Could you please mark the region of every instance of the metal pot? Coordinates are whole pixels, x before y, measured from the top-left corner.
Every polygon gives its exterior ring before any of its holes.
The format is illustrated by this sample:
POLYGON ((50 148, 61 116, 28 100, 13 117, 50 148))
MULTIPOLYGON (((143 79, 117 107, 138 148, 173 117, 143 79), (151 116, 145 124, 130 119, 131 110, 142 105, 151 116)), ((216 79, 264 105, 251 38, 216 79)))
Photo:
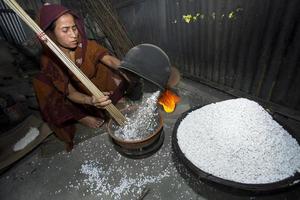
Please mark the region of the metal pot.
POLYGON ((145 79, 146 80, 151 82, 158 86, 159 88, 164 89, 167 85, 171 70, 170 69, 171 66, 170 61, 167 55, 163 50, 156 46, 151 44, 140 44, 130 49, 121 62, 120 69, 127 70, 145 79))
MULTIPOLYGON (((138 140, 123 140, 120 138, 116 136, 115 136, 113 128, 112 128, 114 121, 113 119, 110 119, 107 125, 108 133, 114 143, 127 150, 136 150, 146 148, 153 144, 154 143, 158 140, 161 134, 163 127, 163 121, 161 116, 159 113, 158 125, 155 130, 146 137, 142 139, 138 140)), ((136 109, 136 107, 132 107, 132 108, 121 111, 121 112, 125 114, 133 111, 132 110, 132 109, 136 109)))

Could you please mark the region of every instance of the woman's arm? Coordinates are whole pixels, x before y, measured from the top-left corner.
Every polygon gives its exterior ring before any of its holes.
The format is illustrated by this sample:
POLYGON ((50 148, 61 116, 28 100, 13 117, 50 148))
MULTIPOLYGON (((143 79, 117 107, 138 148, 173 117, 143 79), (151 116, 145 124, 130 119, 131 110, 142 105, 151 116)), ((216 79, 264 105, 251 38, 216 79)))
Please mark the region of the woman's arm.
POLYGON ((99 98, 97 98, 94 96, 92 96, 92 97, 79 92, 69 83, 68 85, 69 95, 66 97, 72 101, 79 104, 85 104, 94 106, 98 108, 103 108, 111 103, 111 100, 110 100, 108 95, 111 93, 107 92, 103 92, 104 94, 104 96, 99 98))
POLYGON ((120 62, 121 64, 120 60, 114 57, 109 55, 105 55, 101 60, 103 63, 114 69, 118 71, 119 73, 129 84, 128 88, 126 90, 127 95, 130 99, 135 100, 137 100, 141 98, 143 90, 142 88, 143 86, 142 81, 138 76, 133 73, 122 71, 124 70, 119 70, 120 62))
POLYGON ((106 65, 116 70, 118 70, 119 67, 121 62, 120 61, 119 59, 113 56, 109 55, 106 55, 102 57, 101 62, 102 62, 106 65))
POLYGON ((115 70, 118 70, 121 75, 129 82, 130 82, 130 79, 127 74, 122 71, 119 71, 119 67, 121 63, 119 59, 113 56, 109 55, 105 55, 101 60, 101 62, 102 62, 108 66, 115 70))

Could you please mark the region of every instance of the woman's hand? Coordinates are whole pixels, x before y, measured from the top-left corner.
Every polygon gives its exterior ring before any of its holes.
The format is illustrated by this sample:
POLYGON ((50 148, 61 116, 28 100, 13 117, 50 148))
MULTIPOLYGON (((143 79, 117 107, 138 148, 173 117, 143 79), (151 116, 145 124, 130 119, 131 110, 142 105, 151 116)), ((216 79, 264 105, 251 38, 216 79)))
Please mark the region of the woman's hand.
POLYGON ((112 93, 108 92, 103 92, 104 96, 98 98, 94 96, 89 96, 85 94, 78 92, 69 82, 68 89, 69 93, 67 97, 72 101, 76 103, 83 104, 91 105, 96 107, 99 108, 104 108, 112 102, 110 99, 109 95, 112 93))
POLYGON ((98 98, 94 96, 93 95, 90 99, 90 105, 95 106, 95 107, 103 109, 112 102, 110 99, 109 95, 111 94, 108 92, 103 92, 104 96, 98 98))

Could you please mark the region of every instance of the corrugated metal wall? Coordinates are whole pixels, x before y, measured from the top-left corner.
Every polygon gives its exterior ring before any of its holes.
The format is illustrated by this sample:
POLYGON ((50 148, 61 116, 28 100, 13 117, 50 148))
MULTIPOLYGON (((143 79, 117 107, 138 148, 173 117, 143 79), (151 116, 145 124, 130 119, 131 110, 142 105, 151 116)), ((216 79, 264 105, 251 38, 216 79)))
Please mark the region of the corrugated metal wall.
POLYGON ((294 110, 300 111, 300 91, 298 87, 300 80, 300 0, 294 0, 186 0, 166 0, 120 1, 114 0, 116 7, 131 37, 136 44, 146 42, 156 44, 166 50, 172 61, 186 77, 192 78, 235 94, 247 95, 294 110))
MULTIPOLYGON (((2 1, 4 0, 0 0, 0 36, 4 39, 14 44, 21 45, 29 41, 38 42, 36 41, 32 41, 37 39, 34 32, 2 1)), ((35 20, 37 17, 38 9, 42 6, 43 2, 54 3, 60 3, 60 0, 16 0, 19 4, 31 18, 35 20)))
POLYGON ((0 31, 1 37, 2 37, 8 41, 9 41, 16 44, 20 44, 25 41, 26 37, 23 27, 19 18, 12 10, 8 8, 6 4, 1 0, 0 3, 0 31))
MULTIPOLYGON (((300 91, 298 87, 300 80, 300 0, 183 0, 112 0, 132 40, 136 43, 153 43, 163 48, 169 55, 173 64, 178 67, 185 76, 205 83, 238 96, 248 96, 279 105, 292 111, 300 112, 300 91)), ((1 33, 7 40, 11 40, 18 44, 24 41, 24 30, 15 15, 6 10, 1 0, 1 8, 1 33)), ((41 2, 37 0, 20 1, 24 8, 35 10, 41 2)))

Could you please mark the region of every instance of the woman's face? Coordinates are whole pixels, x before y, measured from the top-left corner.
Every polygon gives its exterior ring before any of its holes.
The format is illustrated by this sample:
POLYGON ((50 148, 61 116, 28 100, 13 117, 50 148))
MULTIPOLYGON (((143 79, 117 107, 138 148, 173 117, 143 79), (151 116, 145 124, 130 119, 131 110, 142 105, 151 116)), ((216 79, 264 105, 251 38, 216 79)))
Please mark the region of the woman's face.
POLYGON ((56 39, 60 46, 66 49, 73 49, 77 47, 78 43, 78 35, 79 35, 77 27, 75 23, 74 17, 70 14, 68 12, 57 19, 55 23, 54 36, 55 34, 56 39))

